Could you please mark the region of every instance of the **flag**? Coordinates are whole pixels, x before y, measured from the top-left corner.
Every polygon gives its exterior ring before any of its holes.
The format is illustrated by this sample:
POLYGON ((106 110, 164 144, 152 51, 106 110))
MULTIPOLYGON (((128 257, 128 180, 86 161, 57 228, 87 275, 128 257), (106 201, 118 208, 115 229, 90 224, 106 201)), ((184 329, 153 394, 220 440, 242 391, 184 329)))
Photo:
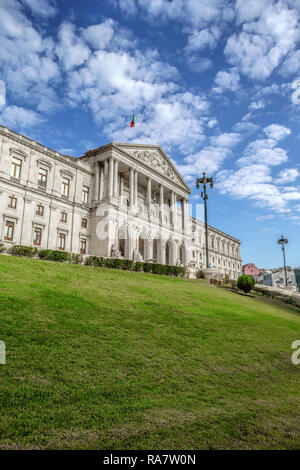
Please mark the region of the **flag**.
POLYGON ((130 127, 134 127, 135 125, 135 115, 133 115, 130 125, 130 127))

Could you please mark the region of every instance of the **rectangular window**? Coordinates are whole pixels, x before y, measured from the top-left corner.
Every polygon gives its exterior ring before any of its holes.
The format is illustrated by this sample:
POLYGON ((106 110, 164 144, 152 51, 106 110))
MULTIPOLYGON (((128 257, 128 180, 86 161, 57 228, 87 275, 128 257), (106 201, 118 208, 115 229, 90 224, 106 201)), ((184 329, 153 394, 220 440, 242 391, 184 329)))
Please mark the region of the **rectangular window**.
POLYGON ((44 214, 44 207, 40 204, 37 205, 36 214, 38 216, 43 216, 44 214))
POLYGON ((9 206, 7 207, 11 208, 16 209, 17 205, 17 199, 14 197, 9 197, 9 206))
POLYGON ((18 159, 14 157, 13 157, 12 161, 11 172, 11 176, 15 178, 20 179, 21 174, 22 160, 18 159))
POLYGON ((12 241, 13 241, 14 229, 14 225, 16 225, 12 222, 8 222, 7 220, 6 225, 5 240, 12 241))
POLYGON ((89 189, 87 186, 83 186, 82 195, 82 202, 87 203, 88 203, 89 189))
POLYGON ((38 181, 38 185, 41 187, 46 188, 47 184, 47 170, 40 168, 39 171, 38 181))
POLYGON ((34 234, 33 243, 35 246, 41 246, 42 229, 39 228, 35 228, 34 230, 34 234))
POLYGON ((63 177, 62 182, 62 195, 67 196, 69 196, 70 180, 67 178, 63 177))
POLYGON ((83 218, 82 217, 82 221, 81 225, 83 228, 87 228, 87 219, 83 218))
POLYGON ((67 213, 65 212, 61 212, 61 222, 67 222, 67 213))
POLYGON ((65 250, 65 247, 66 235, 62 233, 59 233, 59 243, 58 248, 61 250, 65 250))
POLYGON ((82 238, 81 237, 80 244, 80 254, 86 254, 86 239, 82 238))

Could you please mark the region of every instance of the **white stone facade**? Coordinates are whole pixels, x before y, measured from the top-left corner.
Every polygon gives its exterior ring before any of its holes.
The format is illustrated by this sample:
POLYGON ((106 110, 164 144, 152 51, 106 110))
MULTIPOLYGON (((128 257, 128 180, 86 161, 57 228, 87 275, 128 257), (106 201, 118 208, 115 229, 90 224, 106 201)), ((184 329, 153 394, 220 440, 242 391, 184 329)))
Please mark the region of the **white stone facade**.
MULTIPOLYGON (((166 264, 187 266, 197 269, 205 268, 205 232, 203 223, 189 216, 188 202, 191 191, 170 160, 159 146, 150 145, 113 143, 90 151, 80 158, 65 156, 0 125, 0 239, 8 246, 19 244, 51 249, 60 249, 73 253, 140 260, 166 264)), ((240 241, 214 228, 209 226, 209 261, 212 268, 216 268, 236 280, 241 273, 240 241)))

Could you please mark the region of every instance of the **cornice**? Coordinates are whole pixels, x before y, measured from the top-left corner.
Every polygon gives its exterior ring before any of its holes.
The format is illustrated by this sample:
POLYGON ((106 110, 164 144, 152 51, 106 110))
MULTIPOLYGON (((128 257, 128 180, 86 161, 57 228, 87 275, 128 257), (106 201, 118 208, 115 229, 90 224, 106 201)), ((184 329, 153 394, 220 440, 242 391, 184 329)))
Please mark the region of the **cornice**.
POLYGON ((89 168, 80 167, 77 163, 78 160, 82 165, 86 164, 90 167, 92 166, 88 163, 83 161, 76 157, 68 156, 47 147, 12 130, 1 125, 0 126, 0 134, 4 137, 28 148, 36 152, 47 156, 63 164, 71 167, 89 175, 90 176, 94 176, 94 172, 89 168))

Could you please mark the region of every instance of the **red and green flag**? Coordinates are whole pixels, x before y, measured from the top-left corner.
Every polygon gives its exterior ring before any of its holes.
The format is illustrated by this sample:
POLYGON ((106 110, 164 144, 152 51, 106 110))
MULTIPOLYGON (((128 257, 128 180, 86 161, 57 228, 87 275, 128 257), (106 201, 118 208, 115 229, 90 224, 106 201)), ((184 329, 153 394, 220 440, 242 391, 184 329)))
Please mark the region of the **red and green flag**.
POLYGON ((135 125, 135 115, 133 115, 130 125, 130 127, 134 127, 135 125))

